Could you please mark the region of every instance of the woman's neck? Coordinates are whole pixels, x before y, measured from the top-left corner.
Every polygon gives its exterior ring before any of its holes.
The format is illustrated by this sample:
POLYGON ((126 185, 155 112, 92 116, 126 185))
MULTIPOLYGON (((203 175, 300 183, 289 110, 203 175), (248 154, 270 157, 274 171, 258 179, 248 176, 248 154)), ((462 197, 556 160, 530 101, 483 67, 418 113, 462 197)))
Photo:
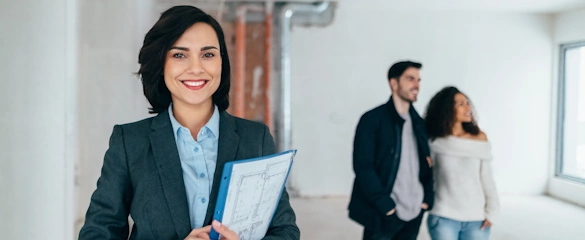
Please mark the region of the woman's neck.
POLYGON ((456 122, 453 126, 451 133, 451 135, 458 137, 462 137, 466 135, 467 135, 467 133, 464 129, 461 122, 456 122))
POLYGON ((211 100, 199 105, 195 106, 186 104, 182 102, 178 101, 173 101, 173 114, 176 120, 184 127, 189 129, 194 139, 197 140, 196 137, 200 130, 209 120, 213 114, 214 106, 211 100))

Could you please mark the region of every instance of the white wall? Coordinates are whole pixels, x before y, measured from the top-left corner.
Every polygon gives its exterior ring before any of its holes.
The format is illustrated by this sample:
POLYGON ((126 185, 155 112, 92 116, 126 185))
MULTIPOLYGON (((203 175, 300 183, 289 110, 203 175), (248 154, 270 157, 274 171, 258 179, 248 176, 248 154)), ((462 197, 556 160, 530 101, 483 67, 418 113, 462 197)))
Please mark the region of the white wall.
POLYGON ((346 195, 350 193, 353 179, 351 158, 354 130, 361 114, 387 101, 390 95, 385 72, 397 60, 409 59, 423 62, 421 93, 415 106, 421 114, 432 95, 446 85, 455 85, 470 96, 478 111, 480 127, 486 132, 493 145, 495 180, 502 194, 539 194, 545 191, 548 171, 551 84, 552 34, 551 18, 543 15, 466 12, 414 11, 391 10, 390 3, 381 3, 375 6, 358 3, 342 2, 338 6, 333 25, 323 28, 310 28, 294 27, 292 35, 292 130, 293 147, 299 150, 291 176, 291 184, 304 196, 346 195))
MULTIPOLYGON (((585 41, 585 16, 585 9, 557 14, 554 18, 554 25, 553 44, 554 54, 553 61, 554 65, 553 84, 551 85, 552 93, 551 101, 553 108, 551 114, 551 135, 556 137, 556 125, 557 101, 558 97, 557 90, 558 90, 559 48, 561 44, 576 42, 581 41, 585 41)), ((551 179, 549 183, 548 190, 550 195, 584 206, 585 206, 585 185, 576 183, 554 177, 554 165, 556 160, 555 151, 555 139, 551 138, 550 146, 552 150, 549 158, 551 167, 550 174, 551 179)))
POLYGON ((75 149, 76 125, 75 60, 77 52, 76 41, 76 1, 65 0, 45 1, 22 0, 20 1, 4 1, 0 10, 0 72, 2 76, 0 91, 0 102, 3 112, 0 118, 0 231, 3 239, 73 239, 73 165, 75 149))
POLYGON ((81 226, 92 194, 96 187, 97 180, 100 175, 104 154, 107 149, 110 135, 115 124, 134 122, 149 116, 148 111, 149 105, 143 95, 141 81, 133 74, 138 71, 138 54, 144 35, 149 27, 144 19, 149 17, 149 1, 104 1, 85 0, 80 3, 79 67, 80 137, 80 156, 77 174, 77 229, 81 226))

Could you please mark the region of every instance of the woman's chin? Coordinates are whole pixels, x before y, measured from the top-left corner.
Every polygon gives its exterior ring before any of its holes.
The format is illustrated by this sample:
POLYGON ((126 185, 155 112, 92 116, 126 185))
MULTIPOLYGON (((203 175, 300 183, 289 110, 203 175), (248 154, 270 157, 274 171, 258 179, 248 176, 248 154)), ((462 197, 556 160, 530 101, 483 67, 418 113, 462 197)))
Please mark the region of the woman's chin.
POLYGON ((466 117, 459 117, 458 119, 457 117, 457 122, 464 123, 468 123, 472 122, 472 118, 466 117))

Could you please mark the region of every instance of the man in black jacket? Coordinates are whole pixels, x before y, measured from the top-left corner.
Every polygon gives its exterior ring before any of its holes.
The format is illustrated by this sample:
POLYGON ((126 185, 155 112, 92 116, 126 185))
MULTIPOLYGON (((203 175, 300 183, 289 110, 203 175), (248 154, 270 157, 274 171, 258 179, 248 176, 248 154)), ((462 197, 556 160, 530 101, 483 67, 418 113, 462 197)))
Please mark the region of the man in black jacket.
POLYGON ((432 167, 432 163, 423 120, 411 104, 416 101, 419 90, 421 64, 409 61, 395 63, 388 71, 388 78, 392 93, 390 100, 385 104, 366 112, 361 118, 358 124, 355 135, 353 157, 353 167, 355 174, 353 190, 349 206, 349 217, 364 227, 363 239, 410 239, 415 240, 418 234, 424 211, 431 209, 434 201, 432 167))

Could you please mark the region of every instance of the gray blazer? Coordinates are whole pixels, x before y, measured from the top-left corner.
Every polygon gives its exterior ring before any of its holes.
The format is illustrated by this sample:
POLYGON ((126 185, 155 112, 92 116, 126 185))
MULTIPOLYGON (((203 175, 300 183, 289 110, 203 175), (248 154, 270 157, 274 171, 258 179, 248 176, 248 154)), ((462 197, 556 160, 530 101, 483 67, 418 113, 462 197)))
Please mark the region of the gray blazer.
MULTIPOLYGON (((128 217, 130 214, 134 223, 129 239, 150 239, 154 240, 175 239, 184 239, 191 231, 188 205, 179 156, 174 137, 168 111, 164 111, 156 116, 133 123, 115 126, 110 139, 109 148, 105 155, 101 175, 97 183, 97 188, 91 198, 90 205, 86 214, 85 223, 79 234, 79 240, 94 239, 128 239, 129 230, 128 217)), ((220 112, 220 121, 217 163, 204 226, 211 224, 224 163, 231 161, 268 155, 275 152, 274 141, 267 127, 263 124, 233 117, 224 111, 220 112)), ((265 239, 300 240, 300 232, 296 224, 295 214, 289 203, 289 196, 285 189, 265 239)))

